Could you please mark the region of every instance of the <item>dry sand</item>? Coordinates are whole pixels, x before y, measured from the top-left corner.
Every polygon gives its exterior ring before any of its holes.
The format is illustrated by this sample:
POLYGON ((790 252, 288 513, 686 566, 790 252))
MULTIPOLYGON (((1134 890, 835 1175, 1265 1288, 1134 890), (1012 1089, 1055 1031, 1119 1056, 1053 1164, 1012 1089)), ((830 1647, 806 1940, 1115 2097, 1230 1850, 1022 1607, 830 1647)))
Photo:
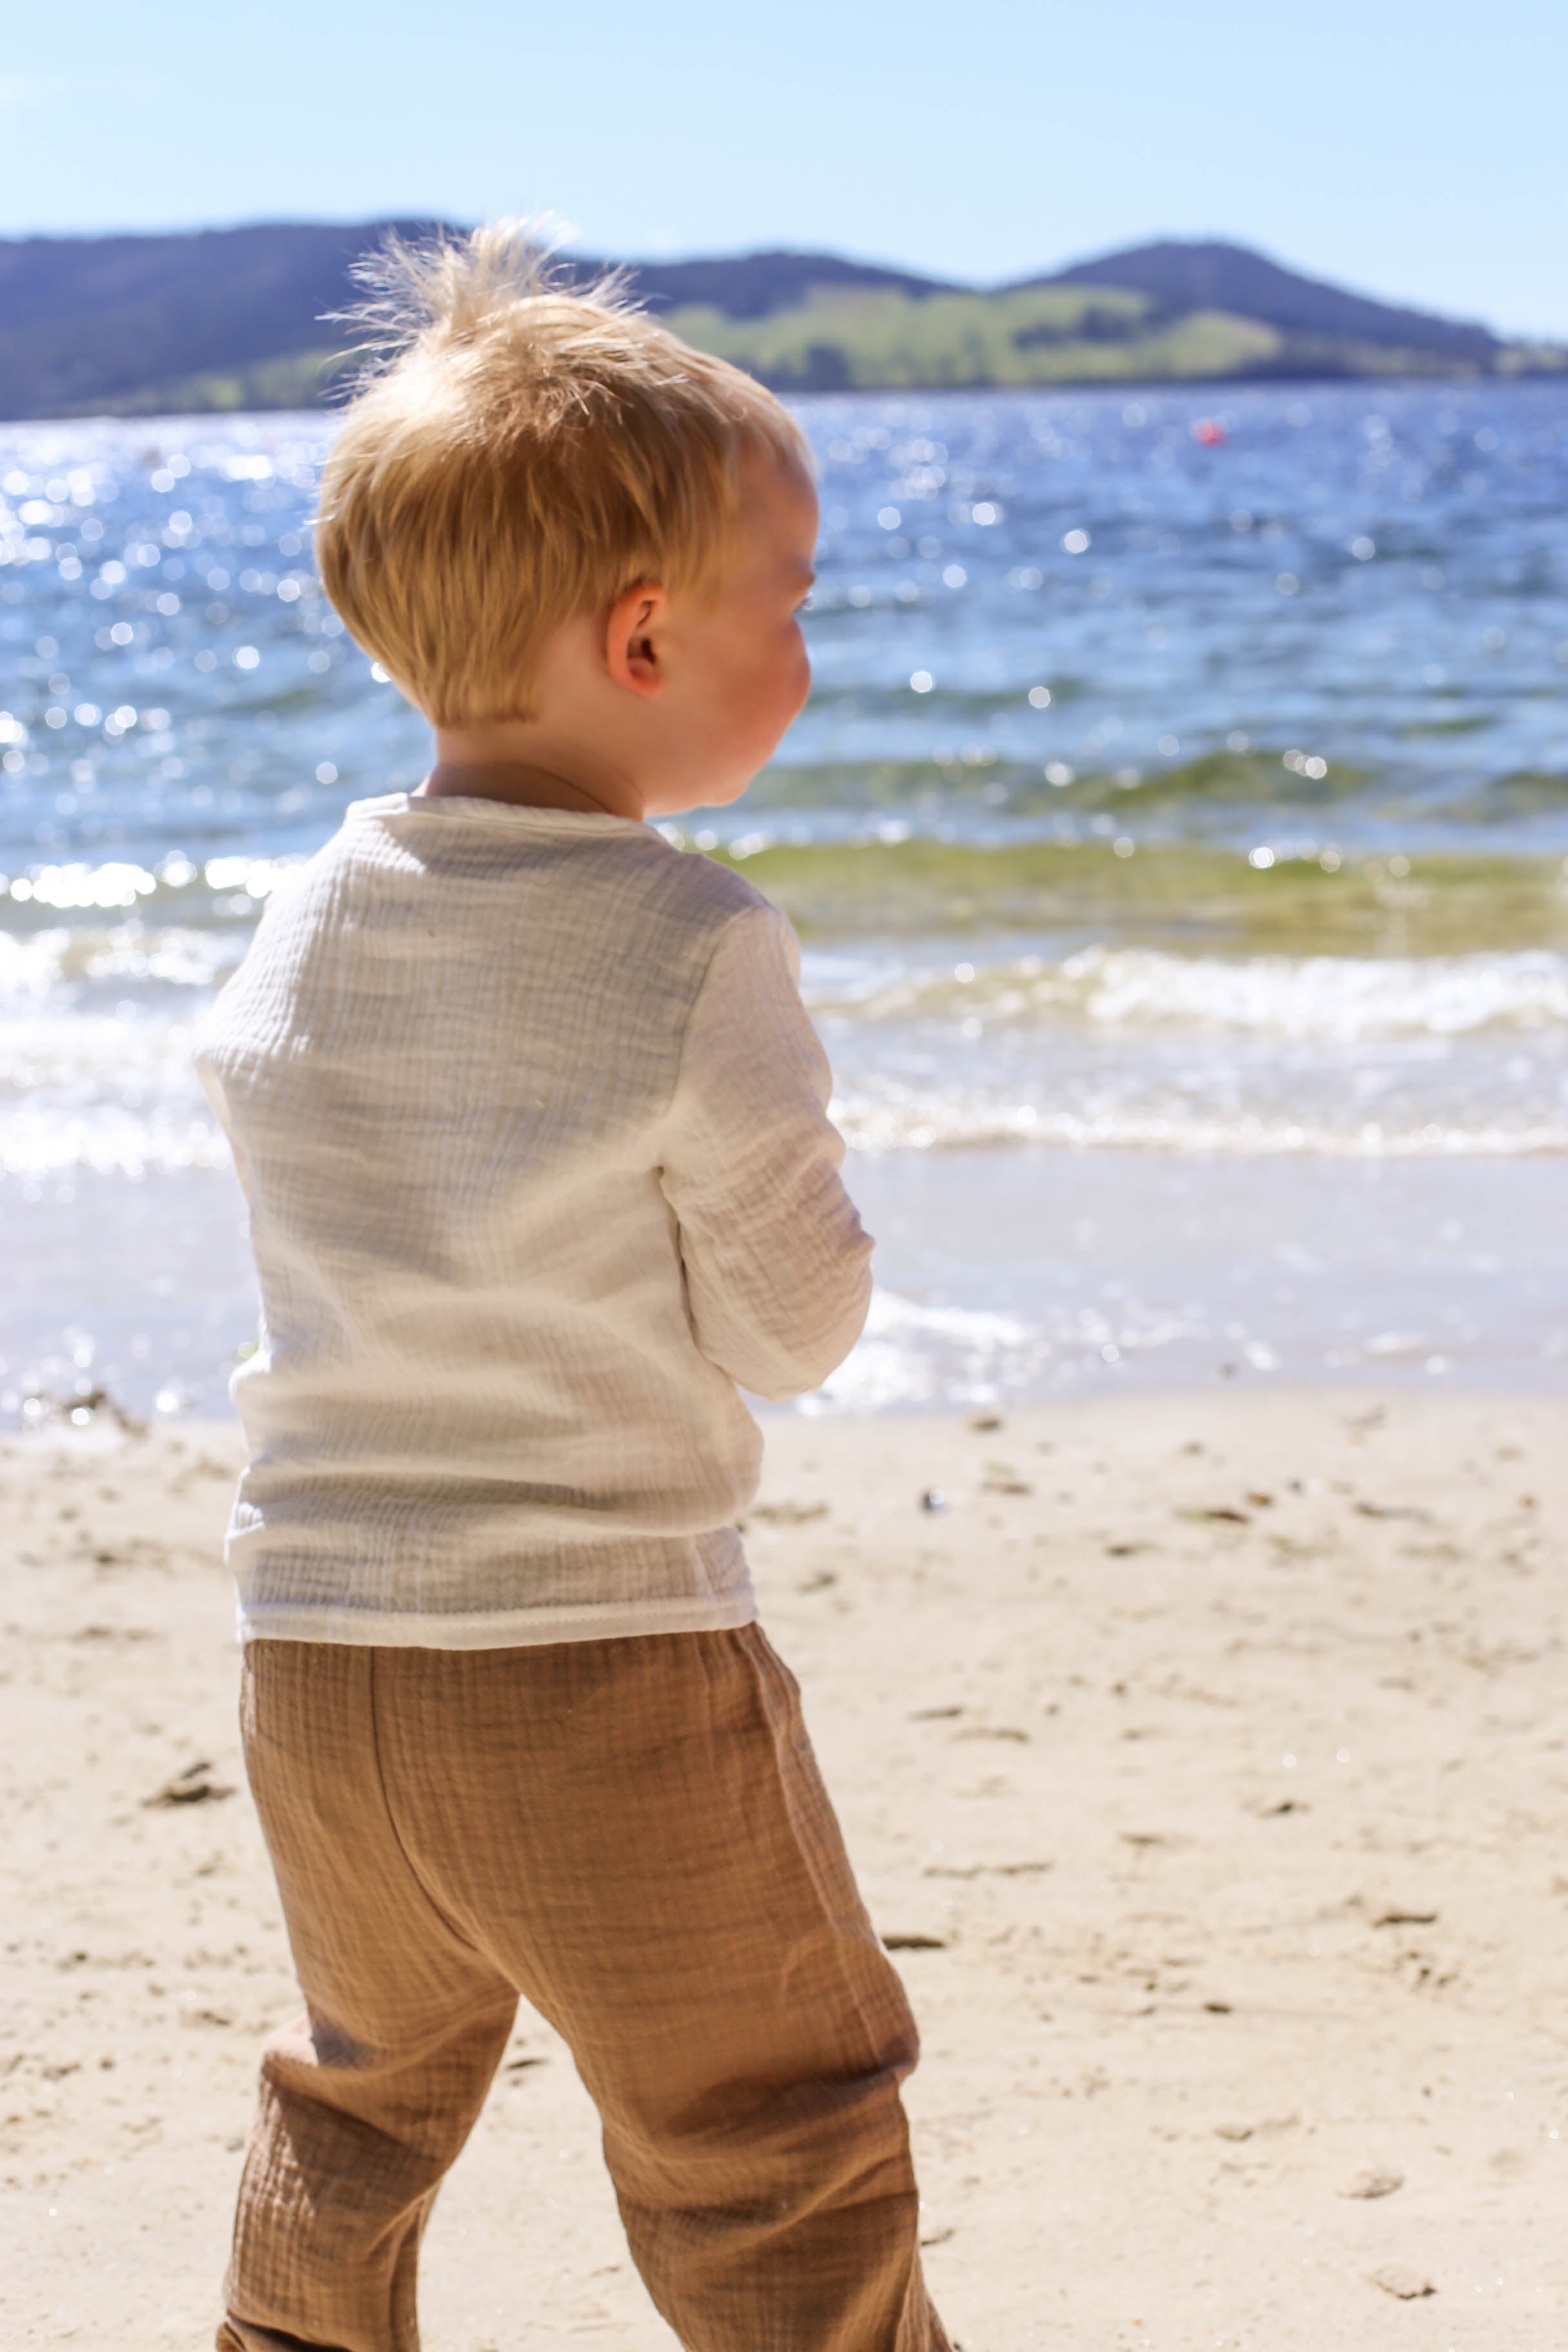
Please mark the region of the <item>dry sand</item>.
MULTIPOLYGON (((898 1954, 924 2030, 925 2061, 911 2087, 932 2284, 964 2352, 1119 2347, 1552 2352, 1568 2339, 1568 1842, 1561 1545, 1568 1478, 1560 1402, 1336 1394, 1145 1399, 1008 1415, 1004 1424, 776 1423, 750 1538, 766 1622, 795 1668, 875 1917, 898 1954)), ((258 2036, 292 2005, 287 1955, 236 1751, 230 1601, 217 1550, 237 1448, 229 1428, 191 1425, 105 1451, 29 1439, 3 1454, 6 2014, 0 2056, 0 2345, 195 2350, 209 2340, 258 2036), (148 1802, 183 1773, 185 1801, 148 1802)), ((427 2352, 670 2346, 626 2258, 586 2102, 559 2042, 531 2016, 431 2226, 424 2301, 427 2352)))

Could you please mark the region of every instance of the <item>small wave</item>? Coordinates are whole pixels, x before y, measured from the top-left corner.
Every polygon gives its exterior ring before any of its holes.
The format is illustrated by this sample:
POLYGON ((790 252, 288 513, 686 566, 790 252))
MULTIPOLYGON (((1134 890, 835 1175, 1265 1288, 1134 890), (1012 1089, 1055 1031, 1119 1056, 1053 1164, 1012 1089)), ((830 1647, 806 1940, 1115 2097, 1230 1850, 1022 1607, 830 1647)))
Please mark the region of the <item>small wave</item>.
POLYGON ((1343 1124, 1259 1113, 1117 1108, 1102 1112, 1046 1109, 1026 1102, 994 1101, 959 1093, 928 1092, 889 1085, 875 1091, 836 1098, 831 1114, 850 1149, 868 1152, 956 1150, 1028 1146, 1076 1150, 1129 1150, 1194 1157, 1321 1156, 1365 1160, 1481 1159, 1568 1153, 1568 1118, 1460 1123, 1450 1119, 1407 1125, 1347 1118, 1343 1124))
MULTIPOLYGON (((195 1024, 189 1012, 175 1019, 155 1017, 143 1003, 108 1013, 62 1009, 58 995, 42 1011, 14 995, 0 1025, 0 1171, 30 1180, 79 1168, 137 1177, 150 1171, 226 1166, 227 1144, 209 1115, 190 1062, 195 1024)), ((25 945, 44 952, 28 972, 33 980, 59 959, 40 938, 25 945)))
POLYGON ((992 1310, 927 1305, 879 1286, 875 1289, 864 1333, 849 1357, 820 1390, 799 1401, 796 1410, 809 1416, 839 1412, 866 1412, 934 1404, 983 1403, 1037 1391, 1046 1375, 1090 1365, 1097 1370, 1177 1347, 1196 1336, 1201 1327, 1190 1312, 1175 1315, 1123 1298, 1112 1309, 1090 1300, 1044 1303, 1037 1321, 992 1310))
POLYGON ((972 1402, 989 1398, 1003 1389, 1026 1384, 1052 1350, 1041 1335, 1016 1317, 982 1310, 925 1306, 879 1286, 874 1291, 864 1333, 849 1357, 819 1390, 799 1402, 801 1412, 876 1411, 922 1404, 954 1391, 972 1402))
POLYGON ((132 920, 120 926, 51 927, 26 936, 0 931, 0 1004, 13 1016, 22 1008, 76 1003, 97 988, 139 992, 167 989, 211 992, 230 975, 243 953, 249 934, 176 926, 154 927, 132 920))
MULTIPOLYGON (((832 1116, 852 1151, 869 1153, 1031 1148, 1080 1152, 1129 1151, 1193 1158, 1322 1157, 1367 1160, 1470 1160, 1568 1154, 1568 1118, 1510 1124, 1495 1120, 1470 1126, 1450 1121, 1414 1125, 1296 1120, 1285 1116, 1122 1109, 1095 1114, 945 1095, 889 1091, 836 1099, 832 1116)), ((230 1159, 225 1139, 178 1069, 149 1070, 139 1086, 135 1067, 111 1068, 108 1053, 26 1065, 0 1050, 0 1083, 20 1097, 0 1111, 0 1171, 30 1178, 82 1168, 138 1177, 151 1170, 227 1167, 230 1159), (143 1091, 157 1099, 125 1099, 143 1091)))
POLYGON ((1100 1031, 1177 1030, 1338 1043, 1415 1036, 1449 1037, 1488 1029, 1528 1029, 1568 1022, 1568 957, 1548 950, 1405 958, 1183 955, 1153 949, 1099 945, 1058 960, 1032 955, 989 963, 962 960, 939 969, 869 971, 857 983, 826 979, 807 999, 817 1014, 859 1021, 965 1021, 1024 1027, 1079 1024, 1100 1031))

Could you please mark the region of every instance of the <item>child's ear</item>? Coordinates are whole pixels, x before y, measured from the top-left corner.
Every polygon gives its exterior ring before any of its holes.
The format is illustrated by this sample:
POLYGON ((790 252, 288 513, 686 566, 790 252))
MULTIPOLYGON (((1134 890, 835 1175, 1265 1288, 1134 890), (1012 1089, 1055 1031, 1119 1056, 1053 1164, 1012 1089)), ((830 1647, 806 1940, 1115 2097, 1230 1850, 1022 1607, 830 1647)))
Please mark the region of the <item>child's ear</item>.
POLYGON ((649 696, 660 690, 665 676, 661 655, 668 600, 666 591, 656 583, 641 583, 626 592, 611 609, 606 622, 605 646, 606 664, 613 682, 637 695, 649 696))

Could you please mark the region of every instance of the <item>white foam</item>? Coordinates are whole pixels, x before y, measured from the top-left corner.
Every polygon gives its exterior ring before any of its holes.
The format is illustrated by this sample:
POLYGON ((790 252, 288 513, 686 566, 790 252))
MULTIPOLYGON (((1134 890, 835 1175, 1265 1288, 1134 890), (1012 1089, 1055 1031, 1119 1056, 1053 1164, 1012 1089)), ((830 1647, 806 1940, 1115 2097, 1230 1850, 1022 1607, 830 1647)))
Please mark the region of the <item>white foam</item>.
POLYGON ((68 1019, 93 984, 188 988, 210 992, 231 973, 242 955, 249 935, 232 930, 169 926, 153 927, 132 921, 113 926, 72 927, 56 926, 25 936, 0 930, 0 1015, 15 1019, 21 1010, 50 1011, 68 1019))
POLYGON ((0 1020, 0 1170, 31 1178, 79 1166, 139 1177, 149 1170, 227 1165, 227 1147, 209 1113, 190 1064, 194 1020, 155 1018, 143 1012, 130 1019, 110 1014, 46 1014, 0 1020))
POLYGON ((969 950, 939 968, 850 967, 845 958, 818 965, 808 998, 815 1013, 864 1022, 982 1020, 987 1026, 1085 1025, 1102 1032, 1180 1031, 1342 1042, 1414 1036, 1446 1037, 1493 1028, 1526 1029, 1568 1023, 1568 957, 1544 950, 1409 958, 1182 955, 1153 949, 1099 945, 1059 959, 1033 955, 984 963, 969 950))
MULTIPOLYGON (((1099 947, 1068 957, 1011 956, 986 965, 944 953, 942 964, 844 950, 810 959, 810 1003, 826 1028, 840 1087, 834 1115, 853 1149, 874 1153, 1030 1146, 1085 1151, 1375 1159, 1487 1158, 1568 1152, 1568 958, 1543 951, 1427 959, 1225 958, 1099 947)), ((247 925, 149 922, 138 915, 0 934, 0 1168, 32 1174, 75 1165, 126 1170, 221 1165, 226 1156, 188 1064, 194 1024, 245 950, 247 925)))
POLYGON ((1568 1152, 1568 1117, 1483 1120, 1470 1126, 1451 1118, 1397 1123, 1356 1118, 1351 1105, 1342 1124, 1324 1118, 1238 1109, 1228 1114, 1196 1101, 1183 1109, 1123 1106, 1094 1110, 1052 1108, 1033 1102, 999 1100, 938 1087, 920 1090, 888 1084, 876 1092, 837 1097, 831 1114, 851 1150, 873 1152, 1031 1146, 1082 1150, 1130 1150, 1194 1156, 1321 1156, 1360 1159, 1488 1158, 1568 1152))
POLYGON ((874 1292, 865 1332, 847 1360, 816 1392, 798 1402, 801 1412, 868 1412, 934 1403, 984 1403, 1037 1390, 1047 1370, 1080 1371, 1086 1364, 1100 1369, 1179 1346, 1195 1336, 1198 1327, 1190 1316, 1159 1312, 1121 1300, 1113 1306, 1087 1299, 1050 1302, 1037 1321, 994 1310, 923 1304, 879 1286, 874 1292))
POLYGON ((957 1393, 974 1402, 989 1398, 1001 1384, 1026 1378, 1050 1350, 1048 1343, 1016 1318, 983 1310, 924 1306, 879 1286, 874 1293, 864 1333, 850 1355, 817 1392, 801 1402, 802 1412, 870 1411, 923 1403, 957 1393))

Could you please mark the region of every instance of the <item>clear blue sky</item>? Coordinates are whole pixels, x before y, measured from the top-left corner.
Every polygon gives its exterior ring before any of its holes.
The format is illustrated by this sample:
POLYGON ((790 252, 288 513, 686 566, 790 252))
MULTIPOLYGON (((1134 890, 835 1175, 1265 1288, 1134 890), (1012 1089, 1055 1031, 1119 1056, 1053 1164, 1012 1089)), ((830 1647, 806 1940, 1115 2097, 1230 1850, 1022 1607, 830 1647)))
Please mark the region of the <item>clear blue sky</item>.
POLYGON ((1501 326, 1568 337, 1568 10, 1562 0, 806 0, 764 8, 755 0, 610 0, 540 8, 524 0, 140 0, 13 9, 0 59, 0 234, 435 213, 459 219, 552 208, 569 219, 584 249, 617 255, 735 250, 766 244, 829 248, 973 279, 1011 277, 1157 234, 1215 234, 1258 244, 1310 272, 1501 326))

